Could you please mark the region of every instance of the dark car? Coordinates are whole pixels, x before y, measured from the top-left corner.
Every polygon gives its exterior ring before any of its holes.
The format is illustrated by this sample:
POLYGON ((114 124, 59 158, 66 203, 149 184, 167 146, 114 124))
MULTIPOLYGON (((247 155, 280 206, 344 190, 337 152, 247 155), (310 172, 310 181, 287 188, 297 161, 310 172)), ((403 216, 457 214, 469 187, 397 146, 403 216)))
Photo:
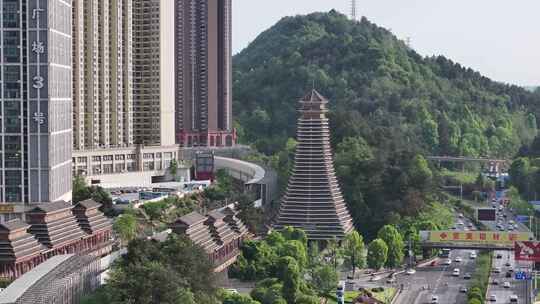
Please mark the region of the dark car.
POLYGON ((503 255, 502 257, 502 254, 498 253, 496 256, 497 259, 502 259, 503 255))
POLYGON ((467 274, 464 274, 463 278, 469 280, 467 279, 471 279, 471 274, 469 273, 465 273, 467 274))
POLYGON ((508 271, 507 271, 505 275, 506 278, 511 278, 512 276, 512 272, 508 271))

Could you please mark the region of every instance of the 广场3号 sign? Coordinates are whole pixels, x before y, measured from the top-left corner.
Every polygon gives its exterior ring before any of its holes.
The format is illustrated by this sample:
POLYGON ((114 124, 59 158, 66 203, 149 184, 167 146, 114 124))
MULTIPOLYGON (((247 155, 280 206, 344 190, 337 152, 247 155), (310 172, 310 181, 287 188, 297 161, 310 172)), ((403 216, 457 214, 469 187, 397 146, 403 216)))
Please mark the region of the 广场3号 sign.
POLYGON ((429 231, 429 242, 438 243, 450 243, 454 242, 459 243, 478 243, 501 244, 510 244, 519 241, 528 241, 531 233, 525 232, 509 232, 487 231, 429 231))

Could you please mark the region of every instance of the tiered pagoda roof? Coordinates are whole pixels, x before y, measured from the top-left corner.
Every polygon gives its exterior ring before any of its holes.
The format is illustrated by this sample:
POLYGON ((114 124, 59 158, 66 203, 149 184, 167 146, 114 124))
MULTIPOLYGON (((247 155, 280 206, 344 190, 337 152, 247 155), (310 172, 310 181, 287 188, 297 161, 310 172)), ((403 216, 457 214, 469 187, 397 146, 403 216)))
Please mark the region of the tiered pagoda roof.
POLYGON ((73 209, 73 212, 76 218, 79 225, 86 233, 91 235, 100 231, 112 229, 112 222, 99 210, 100 204, 91 199, 90 199, 79 202, 73 209))
POLYGON ((245 225, 237 216, 237 211, 231 207, 227 207, 222 210, 222 213, 226 215, 225 216, 224 221, 229 224, 230 227, 235 231, 237 235, 243 236, 249 233, 248 229, 245 225))
POLYGON ((179 218, 171 227, 174 232, 180 234, 184 234, 188 236, 194 243, 202 247, 206 252, 211 253, 218 249, 219 245, 215 241, 209 227, 205 225, 206 217, 194 211, 190 213, 179 218))
POLYGON ((282 200, 275 228, 279 230, 287 226, 303 229, 310 240, 327 240, 335 238, 341 239, 353 229, 352 221, 341 192, 335 173, 332 159, 332 155, 326 105, 329 101, 316 91, 314 89, 300 101, 300 115, 297 125, 297 143, 294 165, 285 195, 282 200))
POLYGON ((80 240, 86 235, 79 226, 76 218, 72 212, 73 205, 63 201, 48 203, 39 205, 27 213, 27 220, 31 226, 29 232, 35 236, 40 243, 50 248, 58 248, 66 244, 80 240))
POLYGON ((14 263, 31 258, 40 254, 48 249, 38 242, 34 236, 27 232, 30 225, 18 219, 3 223, 0 223, 0 263, 14 263))
POLYGON ((229 225, 229 224, 224 221, 226 215, 218 210, 215 210, 208 213, 208 217, 206 223, 208 225, 216 243, 221 246, 229 243, 233 240, 239 236, 235 232, 229 225))

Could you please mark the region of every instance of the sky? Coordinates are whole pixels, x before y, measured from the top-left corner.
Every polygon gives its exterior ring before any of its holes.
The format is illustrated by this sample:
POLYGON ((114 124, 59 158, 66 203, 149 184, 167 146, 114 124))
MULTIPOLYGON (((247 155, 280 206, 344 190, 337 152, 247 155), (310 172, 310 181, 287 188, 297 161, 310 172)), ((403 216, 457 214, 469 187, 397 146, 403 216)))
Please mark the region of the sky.
MULTIPOLYGON (((410 38, 411 46, 422 55, 443 55, 464 66, 473 68, 486 76, 498 81, 525 86, 533 86, 540 85, 540 19, 537 15, 540 11, 540 0, 361 0, 357 0, 357 16, 365 16, 371 21, 390 30, 400 39, 410 38)), ((263 31, 269 28, 283 17, 319 11, 327 11, 334 9, 349 15, 351 0, 233 0, 233 53, 241 51, 263 31)))

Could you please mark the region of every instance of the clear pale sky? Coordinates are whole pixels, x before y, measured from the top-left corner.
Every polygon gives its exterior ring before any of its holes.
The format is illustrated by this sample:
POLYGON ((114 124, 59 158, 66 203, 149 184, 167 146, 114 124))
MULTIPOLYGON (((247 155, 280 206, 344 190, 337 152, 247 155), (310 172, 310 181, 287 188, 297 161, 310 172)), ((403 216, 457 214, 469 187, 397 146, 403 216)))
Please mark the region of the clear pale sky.
MULTIPOLYGON (((540 85, 540 0, 357 0, 357 15, 366 16, 369 20, 389 29, 400 39, 410 37, 412 47, 423 55, 443 55, 465 66, 470 67, 495 80, 520 85, 540 85)), ((333 8, 348 15, 350 11, 350 0, 233 0, 233 49, 236 54, 256 38, 258 34, 271 26, 284 16, 310 13, 316 11, 328 11, 333 8)))

